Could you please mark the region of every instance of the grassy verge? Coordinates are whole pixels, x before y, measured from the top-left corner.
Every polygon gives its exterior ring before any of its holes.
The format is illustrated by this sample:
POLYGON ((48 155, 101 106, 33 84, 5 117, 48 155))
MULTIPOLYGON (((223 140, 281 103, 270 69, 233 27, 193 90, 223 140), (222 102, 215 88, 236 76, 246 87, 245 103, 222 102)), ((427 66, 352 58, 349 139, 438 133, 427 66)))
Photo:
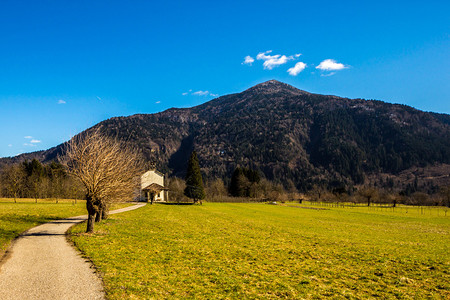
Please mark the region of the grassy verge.
POLYGON ((39 199, 37 204, 34 199, 18 199, 16 204, 13 199, 0 198, 0 258, 12 240, 28 229, 38 225, 52 220, 64 218, 77 215, 85 214, 86 208, 85 202, 78 200, 76 204, 74 200, 68 200, 58 199, 58 205, 55 200, 45 200, 39 199))
MULTIPOLYGON (((11 241, 25 231, 35 226, 57 219, 86 214, 86 206, 85 201, 81 200, 63 199, 38 199, 36 204, 36 199, 18 199, 16 204, 13 199, 0 198, 0 259, 11 242, 11 241)), ((121 204, 118 208, 127 205, 121 204)))
POLYGON ((97 233, 90 235, 83 234, 84 226, 78 226, 73 229, 72 239, 79 248, 90 257, 102 273, 107 294, 110 299, 133 298, 145 299, 180 298, 198 298, 211 299, 222 298, 241 299, 264 298, 315 299, 328 297, 353 299, 366 298, 432 298, 437 299, 450 297, 450 245, 450 219, 446 217, 369 210, 365 208, 333 208, 322 210, 260 204, 242 204, 208 203, 202 206, 184 205, 148 205, 141 209, 111 216, 109 220, 96 227, 97 233))

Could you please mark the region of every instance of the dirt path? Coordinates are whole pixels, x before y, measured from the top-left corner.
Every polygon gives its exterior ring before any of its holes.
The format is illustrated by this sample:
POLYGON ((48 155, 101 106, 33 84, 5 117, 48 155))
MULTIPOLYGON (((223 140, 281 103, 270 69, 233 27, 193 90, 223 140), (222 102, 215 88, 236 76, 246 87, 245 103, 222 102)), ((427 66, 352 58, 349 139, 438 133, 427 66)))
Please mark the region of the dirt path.
MULTIPOLYGON (((29 230, 16 240, 8 252, 8 256, 0 267, 0 296, 1 300, 11 299, 105 299, 101 280, 94 270, 90 262, 83 258, 66 240, 65 233, 74 224, 84 221, 87 216, 79 216, 47 223, 36 227, 29 230)), ((138 204, 133 206, 109 212, 113 214, 138 209, 146 204, 138 204)))

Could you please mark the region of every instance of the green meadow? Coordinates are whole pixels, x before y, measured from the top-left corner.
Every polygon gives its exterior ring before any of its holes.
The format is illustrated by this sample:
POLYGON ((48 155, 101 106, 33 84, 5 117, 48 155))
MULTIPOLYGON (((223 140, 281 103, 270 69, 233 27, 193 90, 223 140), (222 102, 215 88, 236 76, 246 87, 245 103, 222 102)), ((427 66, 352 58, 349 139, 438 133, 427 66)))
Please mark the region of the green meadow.
POLYGON ((79 215, 86 214, 86 201, 74 200, 55 199, 49 200, 38 199, 37 204, 35 199, 18 199, 16 204, 13 199, 4 198, 0 198, 0 258, 12 240, 28 229, 41 224, 54 220, 79 215))
POLYGON ((388 299, 448 299, 450 295, 450 217, 439 211, 401 210, 378 209, 363 207, 330 207, 319 209, 302 207, 298 204, 284 205, 221 203, 208 203, 201 205, 148 205, 140 209, 111 216, 108 220, 96 225, 95 234, 84 234, 84 224, 78 225, 72 229, 72 239, 78 248, 94 262, 103 278, 108 299, 190 299, 320 299, 324 298, 345 299, 377 298, 388 299))
MULTIPOLYGON (((58 219, 87 214, 86 203, 84 200, 60 199, 31 199, 18 198, 15 203, 13 199, 9 198, 0 198, 0 259, 13 239, 17 237, 25 231, 35 226, 58 219)), ((124 207, 131 205, 127 203, 123 204, 117 203, 112 206, 112 209, 124 207)))

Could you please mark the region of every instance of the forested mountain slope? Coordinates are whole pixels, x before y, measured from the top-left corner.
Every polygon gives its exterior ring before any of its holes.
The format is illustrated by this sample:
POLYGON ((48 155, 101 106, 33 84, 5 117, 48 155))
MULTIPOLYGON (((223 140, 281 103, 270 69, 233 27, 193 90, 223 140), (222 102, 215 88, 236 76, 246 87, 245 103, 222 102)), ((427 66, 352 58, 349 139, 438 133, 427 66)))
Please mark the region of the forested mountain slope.
MULTIPOLYGON (((308 93, 272 79, 240 93, 223 96, 195 107, 182 109, 173 108, 157 114, 140 114, 127 117, 117 117, 106 120, 96 125, 102 127, 108 135, 115 136, 140 149, 148 161, 152 161, 160 169, 172 175, 182 176, 190 153, 193 149, 197 151, 202 169, 206 178, 228 178, 237 165, 258 169, 269 179, 292 184, 303 191, 315 184, 331 185, 338 182, 350 185, 362 183, 377 174, 397 175, 409 169, 441 166, 440 183, 450 174, 450 116, 445 114, 427 113, 405 105, 391 104, 380 101, 346 98, 308 93)), ((20 156, 7 161, 36 157, 42 161, 52 160, 60 151, 61 145, 49 150, 20 156)))

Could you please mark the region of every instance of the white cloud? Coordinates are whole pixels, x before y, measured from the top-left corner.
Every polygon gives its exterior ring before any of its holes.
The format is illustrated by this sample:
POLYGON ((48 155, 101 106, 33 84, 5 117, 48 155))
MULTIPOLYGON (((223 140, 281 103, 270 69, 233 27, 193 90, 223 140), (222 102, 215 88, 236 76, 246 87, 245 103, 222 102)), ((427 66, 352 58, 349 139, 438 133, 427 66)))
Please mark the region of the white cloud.
POLYGON ((42 141, 35 139, 33 139, 29 142, 33 144, 39 143, 42 141))
POLYGON ((198 90, 200 91, 192 92, 192 89, 190 89, 189 92, 185 92, 181 94, 184 96, 188 95, 203 96, 207 96, 218 97, 219 95, 206 90, 207 91, 198 90))
POLYGON ((25 143, 22 145, 27 146, 33 147, 36 146, 35 144, 25 143))
POLYGON ((261 52, 255 57, 259 60, 263 60, 264 61, 263 65, 265 70, 266 69, 270 69, 269 70, 273 69, 273 68, 286 63, 290 60, 294 60, 294 56, 278 55, 280 54, 274 55, 267 55, 273 51, 271 50, 270 50, 265 52, 261 52))
POLYGON ((244 62, 241 64, 253 65, 251 64, 255 61, 254 58, 250 57, 252 56, 247 55, 244 59, 244 62))
POLYGON ((300 52, 299 54, 298 54, 293 55, 297 58, 301 56, 300 52))
POLYGON ((296 76, 306 68, 306 64, 302 62, 297 62, 294 67, 289 68, 287 72, 292 76, 296 76))
POLYGON ((192 89, 188 89, 190 90, 187 92, 182 93, 183 96, 189 95, 190 92, 192 92, 192 89))
POLYGON ((58 104, 66 104, 66 101, 65 101, 61 99, 59 101, 58 99, 58 104))
POLYGON ((12 144, 8 144, 8 147, 12 147, 12 144))
POLYGON ((26 136, 23 138, 28 139, 32 139, 32 136, 26 136))
POLYGON ((157 101, 154 103, 158 104, 162 102, 161 101, 157 101))
POLYGON ((202 91, 200 90, 192 93, 193 95, 204 96, 208 95, 211 93, 208 91, 202 91))
POLYGON ((332 71, 341 70, 347 68, 344 64, 336 62, 335 60, 331 59, 328 59, 324 60, 315 68, 318 69, 326 71, 332 71))

